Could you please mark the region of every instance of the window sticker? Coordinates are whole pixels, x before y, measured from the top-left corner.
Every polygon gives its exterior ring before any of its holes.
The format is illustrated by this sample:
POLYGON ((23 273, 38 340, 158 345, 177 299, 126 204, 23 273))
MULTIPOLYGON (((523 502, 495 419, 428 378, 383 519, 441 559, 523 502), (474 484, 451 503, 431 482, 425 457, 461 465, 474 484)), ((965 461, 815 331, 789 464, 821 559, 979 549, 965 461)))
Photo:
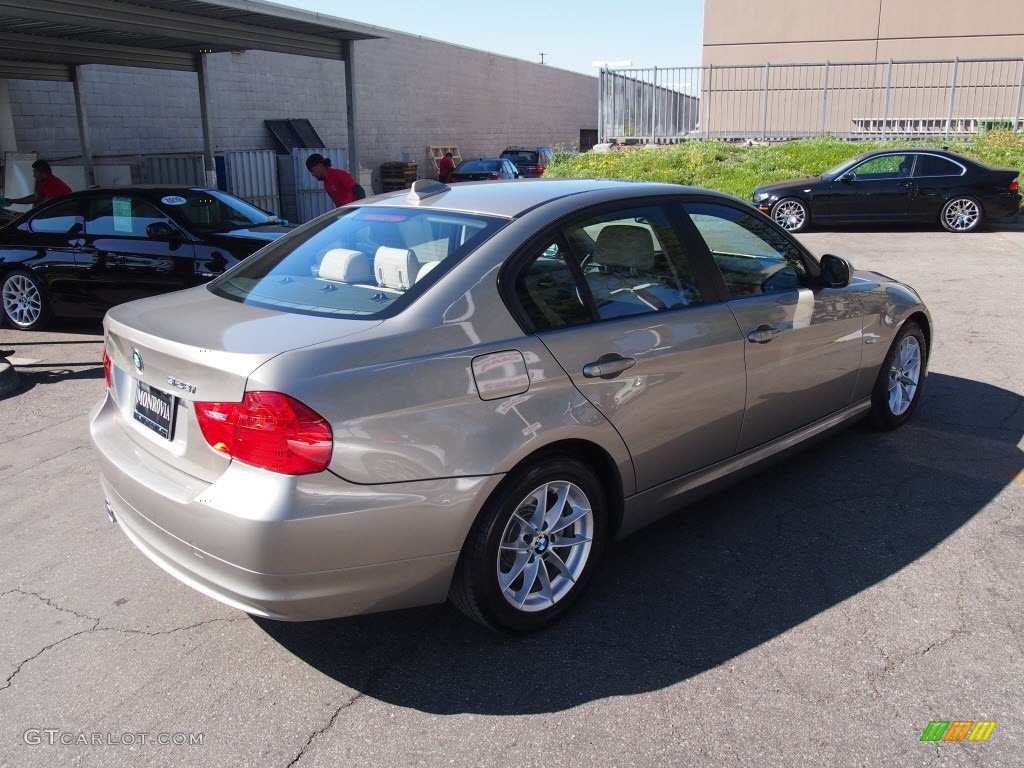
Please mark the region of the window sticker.
POLYGON ((132 211, 131 198, 125 197, 114 197, 112 203, 112 207, 114 222, 114 228, 116 232, 132 233, 133 229, 132 220, 132 211))
POLYGON ((161 199, 161 202, 167 205, 183 205, 187 203, 186 198, 179 196, 166 196, 161 199))

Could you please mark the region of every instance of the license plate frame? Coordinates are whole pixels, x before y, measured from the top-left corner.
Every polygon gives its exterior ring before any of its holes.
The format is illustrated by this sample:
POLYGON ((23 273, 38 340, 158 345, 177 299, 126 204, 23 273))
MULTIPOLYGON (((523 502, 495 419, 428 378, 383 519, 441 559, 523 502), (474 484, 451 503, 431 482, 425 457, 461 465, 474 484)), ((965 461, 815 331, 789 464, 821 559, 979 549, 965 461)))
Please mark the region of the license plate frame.
POLYGON ((175 396, 139 381, 136 387, 133 410, 133 418, 163 438, 169 441, 173 441, 177 400, 175 396))

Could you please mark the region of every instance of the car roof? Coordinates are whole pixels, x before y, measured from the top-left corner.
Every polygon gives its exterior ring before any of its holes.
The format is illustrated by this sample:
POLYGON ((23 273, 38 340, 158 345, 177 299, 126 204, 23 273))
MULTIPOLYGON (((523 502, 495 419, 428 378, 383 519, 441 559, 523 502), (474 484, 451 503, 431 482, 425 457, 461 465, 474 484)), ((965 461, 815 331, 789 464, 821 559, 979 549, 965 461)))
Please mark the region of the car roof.
POLYGON ((735 200, 732 196, 708 190, 664 183, 595 179, 521 179, 517 180, 461 183, 448 187, 437 182, 422 188, 427 191, 440 190, 428 196, 417 197, 410 189, 378 196, 361 201, 356 205, 420 208, 430 208, 455 212, 515 218, 535 208, 571 197, 578 197, 581 205, 662 195, 697 194, 735 200))
POLYGON ((128 192, 135 192, 153 198, 187 192, 194 192, 212 194, 213 191, 203 187, 180 185, 163 185, 150 184, 146 185, 120 185, 96 186, 73 192, 69 196, 83 197, 106 194, 124 194, 128 192))
POLYGON ((931 154, 977 165, 977 161, 971 159, 957 153, 947 150, 928 147, 894 147, 869 151, 857 156, 858 159, 864 159, 875 156, 890 154, 931 154))

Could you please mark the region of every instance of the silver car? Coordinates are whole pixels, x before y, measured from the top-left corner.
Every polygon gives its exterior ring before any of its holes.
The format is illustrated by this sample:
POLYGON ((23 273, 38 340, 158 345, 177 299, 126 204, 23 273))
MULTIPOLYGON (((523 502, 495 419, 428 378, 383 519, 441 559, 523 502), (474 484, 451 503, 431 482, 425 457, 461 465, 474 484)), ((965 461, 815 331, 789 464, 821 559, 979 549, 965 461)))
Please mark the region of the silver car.
POLYGON ((501 631, 526 632, 551 624, 578 600, 613 542, 797 446, 863 416, 889 429, 908 420, 921 396, 932 332, 929 312, 913 288, 877 273, 856 272, 839 256, 813 257, 775 223, 740 200, 712 192, 664 184, 563 180, 446 185, 423 179, 408 192, 371 198, 325 215, 276 241, 207 285, 117 306, 105 318, 106 395, 91 413, 91 434, 99 455, 108 515, 159 566, 197 590, 251 614, 282 620, 311 620, 451 601, 470 617, 501 631))

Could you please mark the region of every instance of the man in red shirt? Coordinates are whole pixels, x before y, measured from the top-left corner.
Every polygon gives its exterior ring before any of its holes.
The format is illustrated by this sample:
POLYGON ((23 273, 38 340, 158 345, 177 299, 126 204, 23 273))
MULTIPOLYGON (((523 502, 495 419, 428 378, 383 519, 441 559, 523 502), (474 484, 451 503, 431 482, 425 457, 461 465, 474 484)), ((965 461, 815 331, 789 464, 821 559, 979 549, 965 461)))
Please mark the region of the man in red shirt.
POLYGON ((323 182, 325 190, 336 207, 341 207, 366 196, 365 192, 353 176, 346 171, 330 167, 330 159, 316 153, 309 156, 306 161, 307 168, 317 180, 323 182))
POLYGON ((448 183, 450 175, 454 169, 453 152, 446 152, 441 160, 439 164, 439 181, 443 183, 448 183))
POLYGON ((32 164, 34 178, 36 183, 34 193, 20 198, 5 200, 9 204, 30 204, 37 206, 49 200, 55 199, 72 192, 71 188, 61 179, 53 175, 51 167, 47 161, 40 159, 32 164))

